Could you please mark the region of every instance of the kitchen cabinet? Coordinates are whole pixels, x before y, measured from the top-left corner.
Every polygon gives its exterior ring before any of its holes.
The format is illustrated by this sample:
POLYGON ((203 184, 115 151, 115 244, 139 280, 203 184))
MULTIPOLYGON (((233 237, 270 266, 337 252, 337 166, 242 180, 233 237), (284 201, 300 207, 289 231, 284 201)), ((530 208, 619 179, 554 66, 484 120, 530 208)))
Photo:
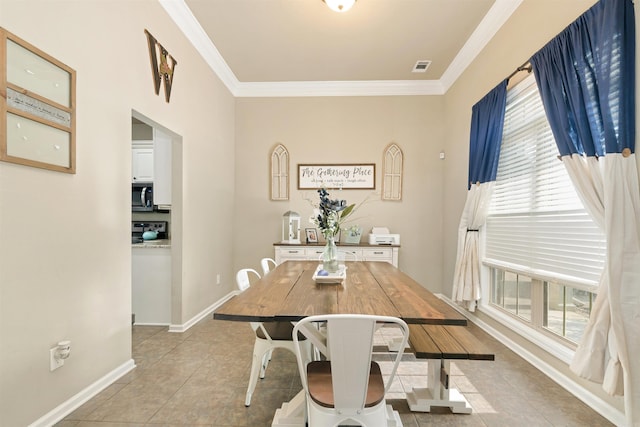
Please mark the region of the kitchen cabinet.
POLYGON ((154 128, 153 131, 153 140, 132 140, 132 182, 154 182, 154 204, 164 208, 169 208, 171 204, 172 166, 172 141, 171 137, 154 128))
MULTIPOLYGON (((387 262, 398 268, 398 261, 399 245, 387 245, 383 246, 362 243, 357 245, 337 245, 339 251, 343 251, 353 253, 359 261, 374 261, 387 262)), ((288 260, 318 260, 324 249, 324 244, 293 244, 274 243, 275 253, 275 261, 279 264, 288 260)))
POLYGON ((153 141, 149 141, 148 143, 143 143, 140 141, 134 141, 132 152, 132 182, 154 182, 154 154, 153 141))
POLYGON ((171 205, 172 160, 172 140, 169 136, 154 128, 154 139, 153 143, 154 157, 154 204, 163 207, 167 207, 171 205))
POLYGON ((132 247, 132 312, 135 316, 135 324, 158 325, 169 325, 171 321, 171 248, 164 246, 156 247, 132 247))

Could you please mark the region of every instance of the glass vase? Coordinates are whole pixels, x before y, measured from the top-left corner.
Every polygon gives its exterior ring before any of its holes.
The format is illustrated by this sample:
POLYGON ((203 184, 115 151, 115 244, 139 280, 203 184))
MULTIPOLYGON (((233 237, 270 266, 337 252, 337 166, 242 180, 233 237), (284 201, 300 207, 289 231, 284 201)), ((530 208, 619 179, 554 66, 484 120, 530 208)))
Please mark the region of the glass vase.
POLYGON ((338 271, 338 253, 334 238, 333 236, 326 238, 326 244, 322 256, 323 265, 323 269, 330 273, 334 273, 338 271))

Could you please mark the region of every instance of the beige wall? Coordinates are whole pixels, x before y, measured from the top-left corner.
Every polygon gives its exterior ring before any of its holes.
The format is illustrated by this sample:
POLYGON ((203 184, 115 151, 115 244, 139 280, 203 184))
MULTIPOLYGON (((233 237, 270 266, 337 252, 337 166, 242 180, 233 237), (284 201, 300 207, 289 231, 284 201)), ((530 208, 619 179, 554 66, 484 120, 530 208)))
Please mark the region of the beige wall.
MULTIPOLYGON (((182 217, 183 265, 176 323, 185 322, 230 291, 232 282, 217 287, 212 280, 219 271, 225 279, 232 277, 230 250, 234 176, 234 103, 232 97, 156 1, 92 1, 0 0, 0 25, 77 70, 77 174, 71 175, 0 162, 0 426, 28 425, 131 359, 131 258, 130 235, 131 114, 133 109, 182 136, 182 167, 184 183, 182 217), (153 92, 145 27, 178 59, 170 105, 153 92), (72 355, 60 370, 49 372, 49 348, 62 339, 72 340, 72 355), (207 221, 206 229, 196 225, 207 221)), ((173 201, 180 204, 180 190, 173 201)))
POLYGON ((442 97, 328 97, 324 98, 240 99, 236 100, 236 199, 234 268, 250 267, 258 268, 260 258, 274 255, 272 244, 281 239, 282 215, 289 210, 297 211, 303 218, 302 227, 314 227, 307 221, 313 210, 306 197, 317 203, 319 195, 313 190, 297 191, 297 163, 376 163, 376 194, 363 190, 347 190, 331 192, 331 198, 344 198, 350 203, 359 203, 371 195, 367 202, 353 215, 368 234, 372 226, 385 226, 401 236, 399 267, 434 292, 440 292, 442 281, 442 212, 444 162, 439 157, 445 135, 442 97), (401 202, 380 201, 382 151, 392 141, 403 149, 405 159, 404 168, 403 198, 401 202), (269 192, 270 154, 276 143, 281 143, 289 149, 291 177, 289 202, 271 201, 269 192))

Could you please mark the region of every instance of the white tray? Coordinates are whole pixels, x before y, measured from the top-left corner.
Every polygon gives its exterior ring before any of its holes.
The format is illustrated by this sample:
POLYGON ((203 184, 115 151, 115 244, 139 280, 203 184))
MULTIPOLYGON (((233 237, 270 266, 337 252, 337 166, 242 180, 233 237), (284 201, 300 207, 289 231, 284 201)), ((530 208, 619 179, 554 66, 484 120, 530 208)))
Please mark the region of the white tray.
POLYGON ((346 277, 346 271, 347 267, 344 265, 339 265, 338 271, 334 273, 330 273, 325 276, 318 276, 319 271, 323 269, 323 264, 319 264, 314 273, 312 278, 316 283, 323 284, 342 284, 346 277))

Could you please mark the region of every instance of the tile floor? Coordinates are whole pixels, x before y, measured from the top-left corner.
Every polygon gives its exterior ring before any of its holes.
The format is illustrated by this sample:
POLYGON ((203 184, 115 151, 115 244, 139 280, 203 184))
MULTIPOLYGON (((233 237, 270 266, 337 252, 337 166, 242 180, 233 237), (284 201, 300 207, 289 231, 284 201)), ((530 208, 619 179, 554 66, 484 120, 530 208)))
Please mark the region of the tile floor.
MULTIPOLYGON (((295 395, 301 388, 294 355, 284 350, 276 350, 268 369, 266 378, 259 381, 250 407, 244 407, 244 401, 253 345, 253 333, 246 323, 219 321, 207 318, 184 333, 169 333, 165 327, 133 326, 133 354, 137 367, 58 423, 57 427, 207 426, 263 427, 270 426, 275 410, 295 395)), ((452 382, 467 398, 475 410, 471 415, 452 414, 445 407, 431 413, 412 413, 403 399, 402 388, 426 383, 426 362, 413 360, 402 363, 399 379, 392 387, 388 400, 400 414, 405 427, 448 426, 610 426, 609 422, 478 328, 469 326, 496 354, 496 361, 461 361, 452 363, 452 382)))

